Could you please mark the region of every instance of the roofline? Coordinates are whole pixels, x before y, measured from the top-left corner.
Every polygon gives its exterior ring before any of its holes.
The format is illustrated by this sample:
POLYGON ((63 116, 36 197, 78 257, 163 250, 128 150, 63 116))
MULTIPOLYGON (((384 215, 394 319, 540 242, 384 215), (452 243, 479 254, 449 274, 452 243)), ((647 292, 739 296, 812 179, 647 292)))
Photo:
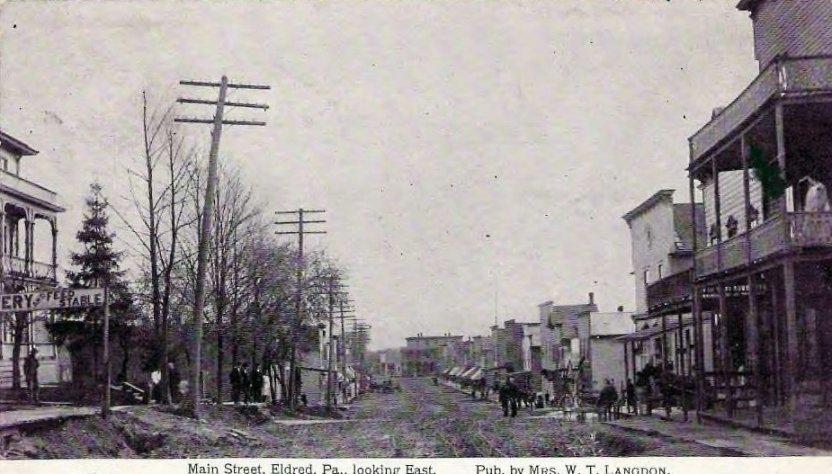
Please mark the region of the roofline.
POLYGON ((747 11, 751 12, 759 1, 760 0, 739 0, 736 6, 737 9, 743 11, 747 11))
POLYGON ((30 156, 38 154, 39 152, 20 140, 13 137, 0 130, 0 147, 9 147, 23 156, 30 156))
POLYGON ((629 224, 634 218, 651 208, 661 200, 668 197, 672 203, 672 198, 675 191, 674 189, 662 189, 653 194, 653 195, 630 211, 621 217, 629 224))

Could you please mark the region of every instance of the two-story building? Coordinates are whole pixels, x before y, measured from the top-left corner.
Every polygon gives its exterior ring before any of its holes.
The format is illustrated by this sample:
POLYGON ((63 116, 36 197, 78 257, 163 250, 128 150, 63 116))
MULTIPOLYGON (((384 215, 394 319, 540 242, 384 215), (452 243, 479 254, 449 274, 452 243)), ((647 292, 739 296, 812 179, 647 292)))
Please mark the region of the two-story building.
MULTIPOLYGON (((665 368, 664 373, 673 375, 679 385, 684 384, 685 396, 694 397, 693 382, 699 360, 694 356, 696 339, 693 321, 692 274, 694 241, 703 241, 705 234, 705 206, 701 203, 674 203, 674 190, 664 189, 657 192, 623 216, 630 230, 633 274, 635 281, 636 311, 632 317, 636 331, 618 339, 623 343, 626 379, 635 380, 636 374, 649 364, 665 368)), ((710 324, 702 324, 704 347, 709 350, 711 345, 710 324)), ((713 370, 712 353, 706 349, 703 354, 704 371, 713 370)))
POLYGON ((554 395, 566 390, 565 381, 574 379, 581 368, 581 361, 580 340, 578 332, 578 319, 581 314, 598 311, 593 292, 588 294, 588 304, 555 305, 553 301, 548 301, 538 305, 540 322, 541 358, 542 390, 554 395))
MULTIPOLYGON (((59 205, 56 193, 38 184, 21 177, 21 167, 24 157, 35 156, 38 152, 20 140, 0 131, 0 279, 3 293, 29 292, 57 286, 57 215, 65 210, 59 205)), ((0 313, 0 389, 15 386, 14 379, 21 385, 23 361, 31 348, 37 347, 40 360, 39 378, 42 385, 68 381, 72 378, 69 357, 64 350, 51 343, 45 324, 53 317, 48 311, 25 313, 0 313), (16 357, 19 362, 16 369, 13 362, 16 357)))
POLYGON ((622 356, 625 342, 621 340, 621 336, 633 333, 633 326, 632 313, 626 312, 622 310, 615 312, 587 312, 578 316, 578 336, 580 343, 580 353, 585 362, 586 368, 584 372, 584 387, 596 392, 603 388, 608 379, 620 390, 626 379, 626 367, 625 360, 622 356))
POLYGON ((737 7, 751 15, 759 74, 730 104, 717 110, 709 122, 690 137, 689 179, 691 199, 699 189, 704 197, 707 238, 694 240, 693 306, 698 348, 696 356, 701 360, 707 352, 701 330, 709 321, 714 327, 713 351, 716 362, 714 372, 703 372, 698 382, 703 415, 729 418, 736 422, 776 426, 809 438, 827 436, 830 431, 829 409, 832 404, 832 211, 827 194, 832 182, 832 5, 827 0, 742 0, 737 7))

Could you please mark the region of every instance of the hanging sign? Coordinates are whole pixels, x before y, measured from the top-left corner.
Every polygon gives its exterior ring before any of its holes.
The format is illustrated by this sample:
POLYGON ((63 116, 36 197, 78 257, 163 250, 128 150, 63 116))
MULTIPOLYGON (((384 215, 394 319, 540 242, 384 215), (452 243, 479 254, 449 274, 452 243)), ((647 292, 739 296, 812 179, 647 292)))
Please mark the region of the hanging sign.
POLYGON ((64 309, 103 306, 104 302, 104 288, 94 288, 92 289, 59 289, 30 293, 4 294, 0 296, 0 312, 22 312, 55 309, 64 309))

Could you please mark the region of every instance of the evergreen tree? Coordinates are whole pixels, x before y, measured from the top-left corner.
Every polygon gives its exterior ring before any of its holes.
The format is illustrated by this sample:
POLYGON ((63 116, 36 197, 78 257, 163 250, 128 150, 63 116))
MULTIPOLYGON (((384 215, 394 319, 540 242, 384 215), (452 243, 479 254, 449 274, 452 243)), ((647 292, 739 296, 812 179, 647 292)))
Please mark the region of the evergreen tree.
MULTIPOLYGON (((111 336, 116 336, 122 339, 130 337, 133 328, 129 321, 135 318, 130 293, 127 285, 124 281, 124 271, 120 269, 121 253, 113 250, 113 240, 116 234, 109 230, 108 203, 102 193, 102 185, 93 182, 90 186, 90 194, 86 200, 86 210, 81 228, 76 235, 76 239, 80 245, 80 250, 71 254, 70 259, 74 269, 66 273, 70 288, 82 289, 89 288, 103 288, 108 282, 110 295, 111 327, 111 336)), ((102 343, 101 324, 103 313, 103 307, 65 310, 63 314, 64 318, 48 326, 51 334, 58 343, 68 342, 70 350, 79 351, 86 347, 92 347, 93 372, 99 376, 99 351, 102 343)), ((126 371, 126 360, 121 371, 126 371)), ((130 346, 122 343, 122 347, 130 346)), ((122 372, 121 377, 127 376, 122 372)))

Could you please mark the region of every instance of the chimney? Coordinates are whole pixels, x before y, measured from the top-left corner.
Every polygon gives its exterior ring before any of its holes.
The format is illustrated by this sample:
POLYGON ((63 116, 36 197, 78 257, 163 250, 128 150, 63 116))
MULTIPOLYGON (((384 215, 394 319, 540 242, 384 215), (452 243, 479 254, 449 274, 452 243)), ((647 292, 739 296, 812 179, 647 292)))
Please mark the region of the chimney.
POLYGON ((595 304, 594 297, 594 292, 589 292, 588 296, 589 298, 589 303, 590 305, 594 305, 595 304))
POLYGON ((617 311, 619 312, 623 312, 624 310, 624 306, 618 306, 617 311))

